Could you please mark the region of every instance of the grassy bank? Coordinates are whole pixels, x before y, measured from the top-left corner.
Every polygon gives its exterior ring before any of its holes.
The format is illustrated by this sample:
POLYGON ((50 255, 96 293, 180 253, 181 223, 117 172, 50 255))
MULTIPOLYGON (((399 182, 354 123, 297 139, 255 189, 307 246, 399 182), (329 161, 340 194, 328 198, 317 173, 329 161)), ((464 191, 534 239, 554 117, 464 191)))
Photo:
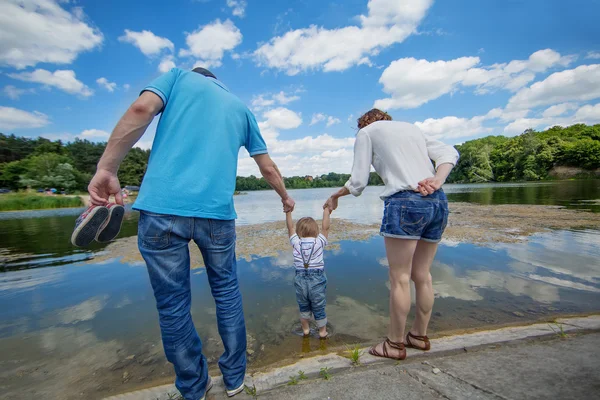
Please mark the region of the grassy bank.
POLYGON ((50 209, 76 207, 80 207, 84 205, 80 197, 52 196, 41 194, 13 193, 0 195, 0 211, 16 211, 25 210, 50 209))

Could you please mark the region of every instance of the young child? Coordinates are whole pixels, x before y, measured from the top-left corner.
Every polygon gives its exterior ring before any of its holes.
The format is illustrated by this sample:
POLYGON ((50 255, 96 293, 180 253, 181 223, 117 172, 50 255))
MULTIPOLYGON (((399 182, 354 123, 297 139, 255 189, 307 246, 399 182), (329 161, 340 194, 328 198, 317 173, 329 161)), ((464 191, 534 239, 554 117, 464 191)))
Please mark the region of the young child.
POLYGON ((327 338, 327 320, 325 311, 327 278, 324 269, 323 251, 326 245, 330 226, 330 210, 326 207, 323 214, 322 232, 320 234, 318 225, 314 219, 309 217, 301 218, 294 229, 291 212, 286 214, 286 221, 291 244, 293 248, 294 264, 296 270, 295 281, 296 298, 300 309, 300 320, 305 337, 310 334, 309 320, 313 315, 319 330, 319 335, 321 339, 327 338))

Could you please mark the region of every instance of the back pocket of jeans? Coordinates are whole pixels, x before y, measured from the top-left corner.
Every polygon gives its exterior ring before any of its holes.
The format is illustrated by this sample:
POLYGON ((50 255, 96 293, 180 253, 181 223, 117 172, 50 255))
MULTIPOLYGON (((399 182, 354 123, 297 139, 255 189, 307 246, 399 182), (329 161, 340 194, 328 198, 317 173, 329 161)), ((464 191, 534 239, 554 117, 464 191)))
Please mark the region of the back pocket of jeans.
POLYGON ((235 220, 210 220, 211 232, 212 241, 214 245, 226 246, 230 244, 235 241, 236 234, 235 229, 235 220))
POLYGON ((423 204, 419 204, 419 206, 415 207, 408 205, 403 205, 401 209, 400 226, 403 231, 412 236, 421 236, 423 229, 431 222, 433 211, 433 205, 427 206, 423 204))
POLYGON ((140 245, 146 249, 155 250, 159 250, 167 248, 170 243, 170 237, 173 227, 175 217, 170 215, 152 214, 141 211, 138 227, 138 234, 140 245))

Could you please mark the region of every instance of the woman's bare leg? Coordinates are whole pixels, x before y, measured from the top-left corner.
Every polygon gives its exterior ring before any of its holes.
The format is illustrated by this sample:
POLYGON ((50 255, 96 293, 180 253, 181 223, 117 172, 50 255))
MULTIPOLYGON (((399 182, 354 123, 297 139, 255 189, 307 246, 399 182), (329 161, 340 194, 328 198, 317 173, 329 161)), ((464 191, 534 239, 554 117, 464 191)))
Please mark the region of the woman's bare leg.
MULTIPOLYGON (((415 284, 416 296, 416 317, 414 322, 410 331, 413 335, 422 336, 426 336, 434 301, 434 295, 430 270, 438 247, 437 243, 427 242, 422 240, 418 241, 412 262, 412 269, 411 278, 415 284)), ((411 338, 411 342, 418 346, 423 347, 425 343, 411 338)))
MULTIPOLYGON (((393 342, 403 342, 407 316, 410 310, 411 303, 410 290, 410 282, 413 257, 418 241, 417 240, 401 239, 385 237, 385 243, 387 256, 389 264, 390 292, 390 321, 388 337, 393 342)), ((388 348, 388 353, 393 356, 400 351, 388 348)), ((382 348, 383 344, 376 345, 376 350, 382 355, 382 348)))

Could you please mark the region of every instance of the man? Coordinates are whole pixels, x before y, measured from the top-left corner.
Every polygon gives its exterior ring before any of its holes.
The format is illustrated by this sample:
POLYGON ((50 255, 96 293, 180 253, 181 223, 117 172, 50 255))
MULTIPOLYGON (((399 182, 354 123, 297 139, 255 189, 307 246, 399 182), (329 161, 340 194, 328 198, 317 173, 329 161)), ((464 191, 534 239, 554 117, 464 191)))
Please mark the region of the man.
POLYGON ((226 349, 219 362, 228 396, 233 396, 243 390, 246 365, 246 332, 241 299, 236 272, 234 195, 239 150, 243 145, 258 165, 261 173, 281 198, 284 212, 293 211, 295 203, 287 194, 281 174, 269 155, 253 114, 210 71, 200 68, 190 71, 174 68, 147 86, 121 119, 114 130, 88 189, 94 205, 107 205, 111 194, 121 203, 120 185, 117 176, 119 165, 129 150, 140 138, 155 116, 162 111, 147 170, 134 209, 140 211, 138 234, 139 249, 146 262, 158 309, 163 345, 167 359, 174 365, 177 387, 185 400, 203 399, 212 386, 206 359, 202 353, 202 344, 191 319, 190 264, 188 243, 192 240, 198 245, 203 256, 212 293, 216 303, 218 330, 226 349))

